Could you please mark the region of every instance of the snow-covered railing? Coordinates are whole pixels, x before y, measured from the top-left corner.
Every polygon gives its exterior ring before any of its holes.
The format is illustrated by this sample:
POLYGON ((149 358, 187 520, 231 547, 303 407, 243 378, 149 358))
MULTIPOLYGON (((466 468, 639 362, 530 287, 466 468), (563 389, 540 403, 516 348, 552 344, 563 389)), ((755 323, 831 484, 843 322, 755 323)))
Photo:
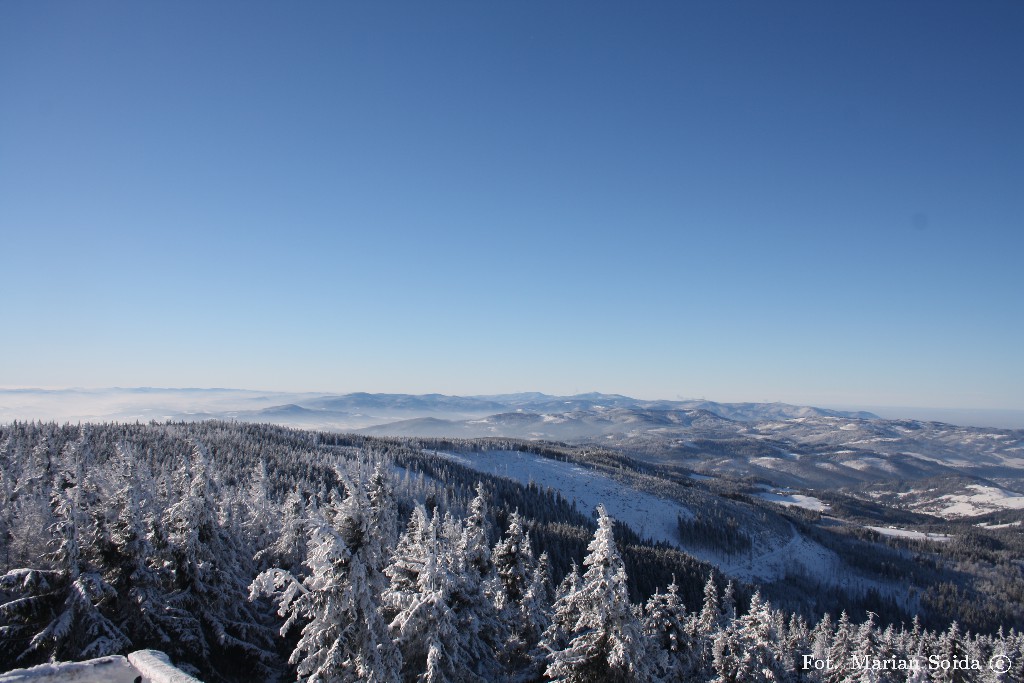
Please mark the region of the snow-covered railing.
POLYGON ((141 650, 129 654, 127 658, 129 663, 144 676, 143 680, 152 683, 201 683, 199 680, 174 667, 165 653, 155 650, 141 650))
POLYGON ((199 680, 174 667, 164 653, 153 650, 140 650, 125 656, 110 656, 79 662, 69 662, 49 663, 23 669, 18 669, 0 674, 0 683, 55 683, 73 681, 77 683, 138 683, 140 679, 144 683, 201 683, 199 680))

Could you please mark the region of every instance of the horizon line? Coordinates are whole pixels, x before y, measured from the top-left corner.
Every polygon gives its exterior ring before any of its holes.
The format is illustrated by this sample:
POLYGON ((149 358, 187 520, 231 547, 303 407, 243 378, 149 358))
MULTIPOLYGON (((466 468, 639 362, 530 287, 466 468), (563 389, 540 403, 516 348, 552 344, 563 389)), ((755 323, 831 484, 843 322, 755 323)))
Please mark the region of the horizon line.
POLYGON ((643 398, 616 392, 591 391, 568 394, 550 393, 535 390, 513 391, 499 391, 492 393, 454 393, 448 394, 434 391, 421 393, 385 391, 344 391, 259 389, 235 387, 207 387, 193 386, 177 387, 144 385, 132 386, 28 386, 24 385, 16 386, 0 385, 0 391, 11 392, 56 392, 124 391, 211 392, 216 391, 290 395, 312 394, 326 396, 344 396, 357 394, 403 396, 428 396, 432 395, 459 398, 476 398, 526 394, 538 394, 554 398, 570 398, 597 394, 603 396, 627 398, 640 401, 680 403, 698 401, 722 404, 756 404, 769 405, 773 404, 830 409, 848 411, 859 410, 868 412, 872 409, 956 411, 975 413, 1024 413, 1024 408, 1002 407, 933 406, 878 403, 845 403, 827 402, 823 403, 795 402, 780 400, 717 400, 704 397, 677 398, 643 398))

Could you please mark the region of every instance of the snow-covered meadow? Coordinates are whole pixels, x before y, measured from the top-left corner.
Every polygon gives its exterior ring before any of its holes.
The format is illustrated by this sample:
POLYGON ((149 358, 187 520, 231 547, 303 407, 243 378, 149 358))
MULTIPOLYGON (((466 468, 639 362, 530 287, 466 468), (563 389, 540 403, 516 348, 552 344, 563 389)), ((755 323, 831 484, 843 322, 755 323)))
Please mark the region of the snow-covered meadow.
MULTIPOLYGON (((753 549, 748 553, 729 555, 698 546, 681 544, 677 530, 678 518, 693 519, 694 512, 678 502, 646 493, 582 465, 556 460, 527 452, 496 450, 468 453, 437 452, 437 454, 482 472, 512 479, 521 483, 533 483, 559 491, 567 500, 574 501, 580 510, 589 514, 601 504, 613 518, 629 526, 640 535, 678 547, 696 558, 714 565, 728 575, 747 581, 776 580, 792 570, 804 571, 829 580, 841 563, 834 553, 801 535, 792 526, 785 535, 763 535, 753 538, 753 549)), ((804 505, 824 504, 810 496, 793 496, 804 505)))

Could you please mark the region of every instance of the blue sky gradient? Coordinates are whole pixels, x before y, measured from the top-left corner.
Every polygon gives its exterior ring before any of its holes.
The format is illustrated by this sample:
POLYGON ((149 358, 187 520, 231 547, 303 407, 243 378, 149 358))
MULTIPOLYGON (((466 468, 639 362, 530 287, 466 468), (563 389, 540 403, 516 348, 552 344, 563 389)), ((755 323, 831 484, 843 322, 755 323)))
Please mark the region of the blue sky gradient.
POLYGON ((0 2, 0 287, 6 302, 0 339, 0 386, 222 386, 283 390, 478 393, 607 391, 651 398, 675 397, 827 404, 1024 409, 1024 86, 1024 4, 1017 2, 534 2, 496 3, 0 2))

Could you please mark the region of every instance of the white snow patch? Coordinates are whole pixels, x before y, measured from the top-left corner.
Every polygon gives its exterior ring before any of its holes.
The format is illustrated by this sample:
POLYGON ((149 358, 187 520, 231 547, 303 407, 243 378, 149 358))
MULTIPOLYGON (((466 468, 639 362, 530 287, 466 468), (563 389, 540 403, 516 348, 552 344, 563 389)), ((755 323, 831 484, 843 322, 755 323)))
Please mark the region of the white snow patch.
POLYGON ((23 669, 16 669, 0 674, 0 683, 133 683, 140 678, 146 683, 202 683, 171 665, 165 653, 153 650, 141 650, 129 654, 127 658, 119 655, 103 657, 79 662, 54 662, 23 669))
POLYGON ((750 463, 759 466, 772 469, 780 467, 785 462, 781 458, 767 456, 750 459, 750 463))
POLYGON ((912 451, 900 451, 900 455, 906 455, 923 460, 937 463, 953 467, 961 467, 968 468, 973 467, 977 464, 968 459, 960 459, 950 456, 934 456, 923 453, 912 451))
POLYGON ((557 490, 568 500, 574 500, 581 511, 588 512, 601 503, 613 518, 627 524, 642 536, 670 543, 698 559, 716 566, 724 573, 745 581, 776 580, 791 570, 802 570, 814 576, 835 577, 841 562, 834 553, 804 537, 791 526, 789 537, 757 538, 752 552, 735 555, 723 555, 701 547, 687 547, 680 544, 677 533, 678 516, 691 520, 695 515, 685 506, 638 490, 583 466, 516 451, 490 451, 466 454, 437 451, 437 454, 477 470, 527 483, 533 482, 557 490))
POLYGON ((869 457, 861 458, 843 461, 843 465, 859 471, 878 470, 892 473, 897 470, 891 463, 881 458, 869 457))
POLYGON ((949 541, 952 537, 946 534, 925 532, 887 527, 868 526, 867 528, 871 529, 882 535, 886 536, 915 539, 916 540, 927 540, 939 542, 944 542, 949 541))
POLYGON ((440 455, 477 470, 513 479, 525 484, 532 482, 558 490, 568 500, 575 501, 582 512, 587 515, 601 503, 613 518, 628 525, 642 536, 678 545, 677 522, 679 515, 690 520, 694 515, 690 510, 679 503, 636 490, 584 466, 517 451, 490 451, 462 454, 439 452, 440 455))
POLYGON ((870 443, 891 442, 896 442, 900 440, 900 439, 892 437, 874 437, 872 438, 862 439, 854 441, 847 442, 846 446, 847 445, 853 445, 870 443))
POLYGON ((996 524, 982 523, 975 525, 981 528, 988 529, 1004 529, 1016 527, 1023 525, 1021 521, 1017 521, 1013 522, 1001 524, 996 524))
POLYGON ((978 515, 1005 509, 1024 509, 1024 494, 1008 491, 999 487, 976 484, 972 484, 967 487, 977 492, 973 494, 951 494, 938 498, 934 503, 946 502, 950 504, 935 510, 938 515, 953 517, 978 515))
POLYGON ((139 650, 128 655, 128 660, 134 668, 140 672, 146 681, 153 683, 200 683, 197 679, 186 674, 169 663, 169 658, 162 652, 154 650, 139 650))
POLYGON ((814 497, 800 494, 791 494, 771 492, 756 493, 756 497, 767 501, 787 506, 792 506, 814 511, 823 512, 830 510, 830 506, 819 499, 814 497))
POLYGON ((763 539, 758 539, 752 553, 738 556, 722 556, 700 548, 685 550, 691 555, 715 565, 723 572, 747 581, 769 581, 777 579, 792 571, 805 572, 831 583, 839 582, 841 562, 836 554, 802 535, 791 524, 788 538, 774 538, 766 544, 763 539))
POLYGON ((23 682, 40 683, 72 681, 79 683, 132 683, 139 674, 123 656, 109 656, 80 662, 65 662, 49 663, 23 669, 16 669, 0 675, 0 683, 19 683, 23 682))

